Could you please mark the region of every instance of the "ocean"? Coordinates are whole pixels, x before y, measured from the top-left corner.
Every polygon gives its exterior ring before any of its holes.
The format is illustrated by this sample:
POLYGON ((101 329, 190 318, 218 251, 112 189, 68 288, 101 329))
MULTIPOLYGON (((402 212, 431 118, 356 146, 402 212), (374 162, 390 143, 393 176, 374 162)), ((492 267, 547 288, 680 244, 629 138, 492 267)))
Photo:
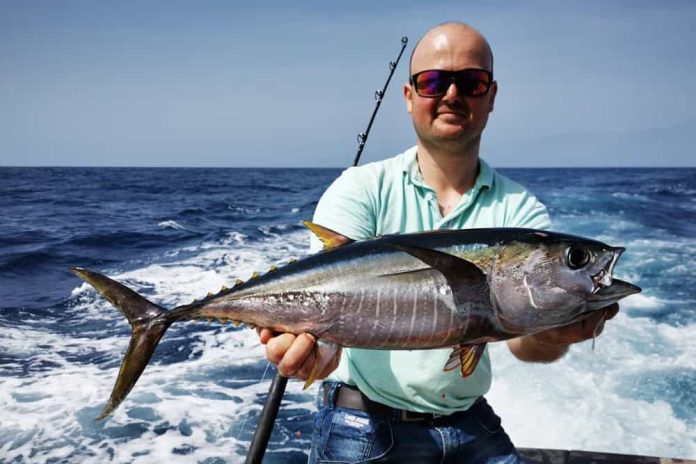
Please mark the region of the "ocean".
MULTIPOLYGON (((175 325, 166 334, 144 374, 122 406, 105 421, 95 421, 109 395, 129 338, 129 325, 112 306, 67 270, 72 266, 88 267, 120 280, 166 308, 186 303, 258 272, 307 254, 309 234, 300 221, 310 219, 320 194, 341 171, 335 169, 56 168, 0 168, 0 459, 3 463, 150 463, 242 463, 275 369, 267 363, 254 330, 196 322, 175 325)), ((503 173, 531 189, 549 208, 556 230, 590 237, 626 248, 614 275, 642 287, 644 292, 626 299, 599 339, 575 345, 564 359, 550 365, 519 363, 501 343, 491 345, 494 381, 488 398, 517 446, 585 450, 690 458, 696 457, 696 169, 501 169, 503 173)), ((316 386, 304 392, 300 381, 290 381, 266 457, 266 463, 305 463, 313 417, 316 386)))

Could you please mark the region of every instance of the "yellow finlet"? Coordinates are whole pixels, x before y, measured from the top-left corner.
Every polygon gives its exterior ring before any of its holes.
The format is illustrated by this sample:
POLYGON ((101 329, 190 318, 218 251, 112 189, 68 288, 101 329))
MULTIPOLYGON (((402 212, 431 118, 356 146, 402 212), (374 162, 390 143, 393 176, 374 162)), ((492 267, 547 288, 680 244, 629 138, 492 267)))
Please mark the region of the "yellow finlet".
POLYGON ((317 379, 318 376, 320 372, 320 367, 316 361, 311 372, 305 382, 303 386, 303 390, 307 390, 317 379))
POLYGON ((237 279, 234 286, 237 287, 243 284, 244 282, 243 280, 239 279, 237 279))
POLYGON ((229 288, 224 285, 222 285, 221 290, 221 292, 224 292, 229 290, 229 288))
POLYGON ((208 292, 206 296, 206 298, 209 298, 213 296, 213 293, 212 292, 208 292))
POLYGON ((269 271, 267 272, 274 272, 278 270, 277 266, 273 265, 269 268, 269 271))
POLYGON ((251 278, 254 279, 259 277, 260 275, 260 273, 255 271, 252 275, 251 278))
POLYGON ((303 223, 324 245, 324 250, 328 250, 347 244, 354 242, 355 241, 339 233, 318 224, 308 221, 303 221, 303 223))
POLYGON ((303 389, 309 388, 320 376, 332 362, 335 362, 334 369, 338 364, 341 354, 341 349, 339 346, 332 343, 327 343, 317 339, 312 335, 315 341, 313 348, 314 356, 314 363, 310 373, 304 385, 303 389))

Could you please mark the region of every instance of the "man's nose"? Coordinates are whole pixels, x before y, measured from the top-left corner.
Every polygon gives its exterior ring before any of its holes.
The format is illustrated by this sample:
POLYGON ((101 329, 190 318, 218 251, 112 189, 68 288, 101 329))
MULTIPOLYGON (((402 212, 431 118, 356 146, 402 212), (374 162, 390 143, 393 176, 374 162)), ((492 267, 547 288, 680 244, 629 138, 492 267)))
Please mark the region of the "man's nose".
POLYGON ((456 80, 451 80, 449 84, 445 93, 442 98, 443 101, 451 101, 462 100, 460 97, 459 90, 456 84, 456 80))

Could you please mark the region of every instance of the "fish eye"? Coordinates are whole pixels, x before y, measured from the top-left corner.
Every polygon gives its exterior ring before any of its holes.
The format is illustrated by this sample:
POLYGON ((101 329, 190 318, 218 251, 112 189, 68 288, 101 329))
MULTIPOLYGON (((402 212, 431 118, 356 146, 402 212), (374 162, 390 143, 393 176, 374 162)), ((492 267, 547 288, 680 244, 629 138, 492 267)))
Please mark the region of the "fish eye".
POLYGON ((574 269, 578 269, 583 267, 590 263, 592 256, 590 251, 585 248, 574 246, 568 248, 566 257, 569 268, 574 269))

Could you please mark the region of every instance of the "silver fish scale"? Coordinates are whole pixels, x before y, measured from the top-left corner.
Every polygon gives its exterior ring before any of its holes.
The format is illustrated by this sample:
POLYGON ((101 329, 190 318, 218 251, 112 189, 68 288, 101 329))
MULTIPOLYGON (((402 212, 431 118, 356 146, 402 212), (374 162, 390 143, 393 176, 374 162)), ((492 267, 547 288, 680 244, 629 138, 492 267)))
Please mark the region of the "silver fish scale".
POLYGON ((405 253, 396 251, 383 254, 378 260, 374 256, 357 258, 316 269, 283 276, 267 284, 260 284, 225 296, 225 303, 218 309, 229 308, 236 318, 280 331, 309 332, 320 338, 345 346, 356 346, 376 348, 400 348, 415 347, 432 348, 456 344, 470 324, 469 317, 488 317, 491 313, 489 307, 479 308, 476 312, 462 311, 456 307, 450 287, 441 272, 429 268, 421 261, 405 253))

